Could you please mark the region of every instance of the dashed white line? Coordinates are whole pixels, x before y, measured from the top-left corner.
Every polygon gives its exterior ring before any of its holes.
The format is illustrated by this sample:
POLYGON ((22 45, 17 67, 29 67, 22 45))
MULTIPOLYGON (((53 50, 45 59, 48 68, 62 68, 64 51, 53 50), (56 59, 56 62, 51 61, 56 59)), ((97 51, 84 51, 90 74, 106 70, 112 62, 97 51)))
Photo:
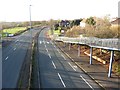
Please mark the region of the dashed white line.
POLYGON ((53 44, 53 42, 51 41, 52 46, 53 44))
POLYGON ((72 68, 75 72, 76 70, 68 61, 68 63, 72 68))
POLYGON ((8 55, 5 59, 6 61, 8 59, 8 55))
POLYGON ((16 48, 13 49, 16 50, 16 48))
POLYGON ((54 47, 56 48, 55 44, 54 47))
POLYGON ((58 74, 58 78, 59 76, 61 83, 62 81, 63 86, 66 87, 66 86, 61 77, 59 73, 58 74))
POLYGON ((48 51, 48 49, 46 48, 47 53, 48 51))
POLYGON ((51 56, 48 52, 48 55, 51 59, 51 56))
POLYGON ((65 56, 61 54, 61 55, 64 59, 65 60, 66 60, 65 56))
POLYGON ((46 46, 45 44, 45 48, 48 48, 46 46))
POLYGON ((82 78, 84 77, 80 75, 80 76, 87 84, 92 90, 94 90, 92 86, 85 80, 87 79, 82 78))
POLYGON ((40 40, 40 45, 42 43, 40 40))
POLYGON ((52 61, 52 63, 55 69, 56 69, 55 63, 52 61))

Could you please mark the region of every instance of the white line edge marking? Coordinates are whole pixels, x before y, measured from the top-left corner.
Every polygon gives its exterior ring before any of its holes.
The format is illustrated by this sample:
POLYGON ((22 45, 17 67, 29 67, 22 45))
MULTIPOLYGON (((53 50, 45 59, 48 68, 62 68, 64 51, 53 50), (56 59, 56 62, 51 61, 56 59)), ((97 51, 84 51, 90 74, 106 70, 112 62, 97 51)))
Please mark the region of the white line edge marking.
POLYGON ((85 80, 87 79, 82 78, 84 77, 80 75, 80 76, 87 84, 92 90, 94 90, 92 86, 85 80))
POLYGON ((48 52, 48 55, 51 59, 51 56, 48 52))
POLYGON ((52 61, 52 63, 55 69, 56 69, 55 63, 52 61))
POLYGON ((8 59, 8 55, 5 59, 6 61, 8 59))
POLYGON ((58 75, 64 87, 66 87, 66 86, 61 77, 59 73, 58 74, 58 75))
POLYGON ((76 70, 68 61, 68 63, 72 68, 75 72, 76 70))
POLYGON ((62 57, 66 60, 65 56, 61 54, 62 57))
POLYGON ((40 77, 39 79, 40 76, 38 71, 38 77, 39 89, 40 87, 40 77))

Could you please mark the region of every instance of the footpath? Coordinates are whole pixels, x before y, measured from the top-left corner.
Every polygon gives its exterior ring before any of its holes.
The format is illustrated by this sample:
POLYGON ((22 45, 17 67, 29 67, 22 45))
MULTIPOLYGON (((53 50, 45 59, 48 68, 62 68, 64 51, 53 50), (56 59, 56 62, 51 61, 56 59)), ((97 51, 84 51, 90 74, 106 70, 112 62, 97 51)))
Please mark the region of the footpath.
POLYGON ((89 63, 89 56, 86 55, 82 52, 80 52, 80 56, 78 56, 78 54, 77 50, 76 50, 72 48, 69 50, 68 46, 64 46, 63 43, 57 42, 56 43, 56 44, 60 50, 61 49, 69 58, 71 58, 72 61, 76 63, 75 64, 79 67, 87 74, 97 83, 106 90, 120 90, 120 77, 116 76, 113 72, 110 79, 109 77, 108 79, 108 71, 103 64, 93 59, 93 63, 91 66, 89 63))

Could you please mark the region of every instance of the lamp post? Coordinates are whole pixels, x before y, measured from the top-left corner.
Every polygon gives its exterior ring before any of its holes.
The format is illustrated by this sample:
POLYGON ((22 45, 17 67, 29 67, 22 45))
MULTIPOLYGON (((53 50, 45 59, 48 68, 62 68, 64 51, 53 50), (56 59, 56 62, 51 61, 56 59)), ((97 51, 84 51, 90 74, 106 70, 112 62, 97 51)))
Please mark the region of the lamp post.
POLYGON ((29 11, 30 19, 29 17, 30 21, 29 22, 30 28, 31 40, 31 44, 32 42, 32 29, 31 31, 32 27, 31 16, 31 6, 33 5, 29 5, 29 11))

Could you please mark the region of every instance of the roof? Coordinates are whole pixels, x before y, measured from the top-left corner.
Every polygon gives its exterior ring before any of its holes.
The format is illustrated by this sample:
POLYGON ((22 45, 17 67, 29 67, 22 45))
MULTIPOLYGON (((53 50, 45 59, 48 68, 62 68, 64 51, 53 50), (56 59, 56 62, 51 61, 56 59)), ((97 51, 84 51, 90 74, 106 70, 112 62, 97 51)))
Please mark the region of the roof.
POLYGON ((120 18, 117 18, 117 19, 111 22, 111 24, 120 24, 120 18))

